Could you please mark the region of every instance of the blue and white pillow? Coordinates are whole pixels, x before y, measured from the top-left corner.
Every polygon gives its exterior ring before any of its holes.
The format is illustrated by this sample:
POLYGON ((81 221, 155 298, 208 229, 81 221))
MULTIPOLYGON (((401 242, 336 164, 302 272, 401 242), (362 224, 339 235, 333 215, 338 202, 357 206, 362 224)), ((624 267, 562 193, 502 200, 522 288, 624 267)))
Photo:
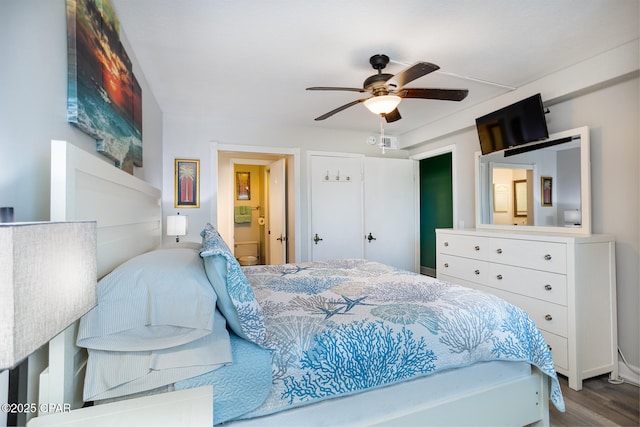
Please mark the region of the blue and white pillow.
POLYGON ((199 255, 203 258, 206 274, 217 295, 217 306, 225 317, 229 326, 237 335, 265 348, 265 330, 263 314, 254 293, 239 264, 227 245, 218 232, 211 224, 207 225, 201 233, 203 240, 203 247, 199 255))

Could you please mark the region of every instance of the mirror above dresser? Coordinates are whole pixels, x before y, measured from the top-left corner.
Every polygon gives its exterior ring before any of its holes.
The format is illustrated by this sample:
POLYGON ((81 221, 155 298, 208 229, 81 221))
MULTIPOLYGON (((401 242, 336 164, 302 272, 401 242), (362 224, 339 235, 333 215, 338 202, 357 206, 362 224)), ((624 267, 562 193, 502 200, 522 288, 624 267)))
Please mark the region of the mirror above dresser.
POLYGON ((591 234, 591 225, 590 144, 588 126, 553 134, 547 139, 484 155, 476 154, 476 229, 496 229, 538 231, 572 234, 591 234))

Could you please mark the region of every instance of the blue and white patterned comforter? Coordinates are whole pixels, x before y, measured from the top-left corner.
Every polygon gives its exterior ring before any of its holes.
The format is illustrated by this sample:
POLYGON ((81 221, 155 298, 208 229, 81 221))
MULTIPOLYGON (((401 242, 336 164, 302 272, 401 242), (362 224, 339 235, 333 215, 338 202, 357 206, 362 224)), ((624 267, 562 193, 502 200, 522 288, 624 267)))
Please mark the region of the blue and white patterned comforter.
POLYGON ((259 416, 324 399, 384 386, 447 369, 467 366, 480 361, 501 360, 530 362, 552 378, 551 400, 559 410, 564 410, 564 404, 550 352, 541 334, 525 312, 495 296, 374 262, 362 260, 338 260, 336 261, 249 267, 243 269, 256 295, 264 315, 268 347, 274 348, 272 360, 273 387, 269 396, 259 408, 243 417, 259 416))

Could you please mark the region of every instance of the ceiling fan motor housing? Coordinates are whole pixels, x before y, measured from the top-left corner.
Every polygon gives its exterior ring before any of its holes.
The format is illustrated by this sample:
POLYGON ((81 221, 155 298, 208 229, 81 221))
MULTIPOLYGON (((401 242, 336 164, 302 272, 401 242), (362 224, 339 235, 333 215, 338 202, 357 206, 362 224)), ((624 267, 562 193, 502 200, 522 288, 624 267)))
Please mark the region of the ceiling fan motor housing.
POLYGON ((367 91, 371 91, 374 96, 381 95, 385 95, 389 92, 385 83, 394 75, 385 73, 380 73, 371 76, 366 79, 363 84, 363 88, 367 91))

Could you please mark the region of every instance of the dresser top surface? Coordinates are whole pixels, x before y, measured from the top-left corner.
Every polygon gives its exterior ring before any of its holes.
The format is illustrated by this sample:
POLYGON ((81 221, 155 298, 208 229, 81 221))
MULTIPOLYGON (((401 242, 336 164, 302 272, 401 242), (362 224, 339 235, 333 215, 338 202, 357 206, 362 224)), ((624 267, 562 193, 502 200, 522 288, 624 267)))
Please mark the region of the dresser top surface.
POLYGON ((585 235, 567 234, 547 232, 534 232, 523 230, 501 230, 479 229, 470 228, 460 229, 444 229, 436 229, 436 233, 444 233, 482 237, 507 238, 534 240, 553 242, 569 242, 578 244, 583 243, 612 242, 615 240, 613 236, 601 234, 591 234, 585 235))

